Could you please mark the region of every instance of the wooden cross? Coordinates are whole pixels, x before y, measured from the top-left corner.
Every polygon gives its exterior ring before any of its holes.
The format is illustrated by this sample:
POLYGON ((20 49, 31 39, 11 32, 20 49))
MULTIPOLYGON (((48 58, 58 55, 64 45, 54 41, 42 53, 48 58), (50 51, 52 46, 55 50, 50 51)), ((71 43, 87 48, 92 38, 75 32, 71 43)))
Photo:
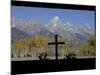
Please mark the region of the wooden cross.
POLYGON ((58 58, 58 45, 61 44, 66 44, 63 42, 58 42, 58 37, 59 36, 55 35, 55 42, 49 42, 48 45, 55 45, 55 53, 56 61, 58 58))

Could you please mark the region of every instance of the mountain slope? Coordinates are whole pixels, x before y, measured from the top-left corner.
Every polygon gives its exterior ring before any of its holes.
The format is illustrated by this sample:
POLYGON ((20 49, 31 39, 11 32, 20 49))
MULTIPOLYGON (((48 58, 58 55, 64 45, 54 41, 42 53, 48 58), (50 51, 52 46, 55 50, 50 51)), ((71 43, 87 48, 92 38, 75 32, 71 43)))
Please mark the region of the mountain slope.
POLYGON ((28 34, 24 32, 13 27, 11 27, 11 34, 12 42, 14 42, 20 39, 24 38, 28 38, 32 37, 28 34))
POLYGON ((68 22, 67 23, 63 23, 59 17, 58 16, 54 16, 51 20, 46 27, 49 31, 60 36, 65 37, 69 40, 74 39, 72 38, 76 38, 80 40, 81 41, 85 41, 88 39, 88 35, 89 37, 92 33, 91 29, 86 25, 83 25, 80 29, 79 27, 75 27, 75 26, 68 22))
MULTIPOLYGON (((79 39, 80 41, 86 41, 88 39, 88 36, 89 36, 94 33, 91 31, 91 29, 88 27, 88 25, 84 25, 80 28, 79 27, 76 27, 69 22, 63 23, 62 20, 58 16, 54 16, 50 21, 48 24, 46 24, 46 26, 45 25, 43 25, 34 19, 31 19, 27 21, 24 21, 19 19, 15 19, 14 18, 12 19, 12 27, 17 28, 15 30, 18 29, 18 32, 16 31, 15 32, 17 32, 17 33, 14 33, 14 34, 20 35, 19 37, 15 36, 13 38, 21 38, 21 37, 24 37, 25 34, 28 34, 32 36, 41 35, 41 36, 45 36, 48 37, 49 39, 54 39, 54 35, 56 34, 61 37, 67 38, 69 40, 73 39, 73 38, 76 38, 79 39), (23 35, 22 32, 24 33, 23 35), (20 33, 22 34, 21 36, 20 33), (20 31, 22 31, 21 33, 20 31), (19 30, 21 30, 19 31, 19 30)), ((26 37, 27 37, 27 36, 26 37)))

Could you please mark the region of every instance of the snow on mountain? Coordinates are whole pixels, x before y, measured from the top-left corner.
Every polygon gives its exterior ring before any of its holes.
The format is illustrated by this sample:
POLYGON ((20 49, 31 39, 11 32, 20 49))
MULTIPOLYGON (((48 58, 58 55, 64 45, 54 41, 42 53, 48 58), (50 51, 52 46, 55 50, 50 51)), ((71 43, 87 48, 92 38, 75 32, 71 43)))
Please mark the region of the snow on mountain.
POLYGON ((32 35, 37 34, 35 33, 40 32, 41 28, 42 30, 42 25, 40 25, 40 23, 33 19, 27 20, 29 21, 24 21, 20 19, 13 18, 12 21, 12 27, 14 24, 14 27, 29 34, 32 35))
POLYGON ((31 20, 21 22, 22 20, 17 19, 13 19, 12 22, 12 28, 14 24, 14 28, 15 28, 28 34, 31 36, 40 35, 48 37, 54 37, 54 34, 45 28, 45 26, 41 24, 37 21, 33 19, 29 19, 31 20))
POLYGON ((92 34, 93 32, 92 30, 87 23, 85 24, 81 27, 81 31, 85 32, 83 33, 92 34))
POLYGON ((71 25, 72 24, 68 22, 64 23, 62 22, 58 16, 54 16, 48 24, 47 27, 48 30, 52 32, 61 36, 67 36, 71 34, 76 32, 77 31, 78 33, 77 29, 76 29, 71 25))
POLYGON ((15 27, 19 29, 22 28, 25 23, 24 20, 18 18, 12 17, 11 20, 11 27, 15 27))
POLYGON ((47 23, 49 24, 43 25, 37 21, 33 19, 27 20, 29 21, 24 21, 20 19, 12 18, 12 27, 16 27, 15 28, 20 30, 32 36, 37 35, 41 35, 49 37, 49 38, 54 37, 55 34, 59 35, 57 36, 65 37, 69 39, 73 39, 75 37, 81 40, 83 39, 87 40, 86 39, 89 35, 93 33, 89 27, 90 26, 86 24, 81 27, 82 28, 76 27, 74 27, 76 26, 67 21, 66 23, 63 23, 61 19, 59 18, 61 17, 55 16, 49 21, 51 22, 47 23))
POLYGON ((85 25, 83 25, 80 29, 79 27, 75 27, 75 25, 74 25, 69 22, 63 23, 59 17, 58 16, 54 16, 51 20, 46 27, 49 31, 62 37, 67 37, 65 38, 71 39, 76 38, 80 40, 87 41, 85 40, 89 37, 88 36, 92 34, 92 32, 88 25, 83 26, 85 25))
POLYGON ((59 28, 62 28, 62 23, 59 17, 58 16, 54 16, 52 20, 51 18, 51 20, 48 24, 47 29, 54 33, 57 33, 59 28))

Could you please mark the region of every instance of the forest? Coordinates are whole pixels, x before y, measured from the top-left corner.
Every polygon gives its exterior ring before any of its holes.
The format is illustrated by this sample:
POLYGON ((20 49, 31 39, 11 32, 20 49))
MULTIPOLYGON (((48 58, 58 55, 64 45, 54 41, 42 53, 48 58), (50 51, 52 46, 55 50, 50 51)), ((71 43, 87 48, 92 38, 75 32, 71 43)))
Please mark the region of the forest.
MULTIPOLYGON (((53 46, 49 46, 48 44, 49 38, 44 36, 37 35, 37 36, 30 38, 24 38, 19 40, 15 42, 12 42, 11 48, 12 50, 12 57, 38 57, 40 53, 45 53, 48 55, 46 56, 51 56, 51 57, 55 56, 55 47, 53 46)), ((63 57, 67 55, 72 54, 79 57, 87 56, 87 57, 91 56, 95 56, 96 54, 96 40, 95 35, 91 35, 91 37, 90 35, 87 41, 87 43, 81 44, 79 43, 78 39, 74 39, 69 41, 67 39, 63 38, 58 38, 58 41, 63 41, 66 43, 63 45, 59 45, 58 50, 59 48, 58 52, 58 56, 63 57)))

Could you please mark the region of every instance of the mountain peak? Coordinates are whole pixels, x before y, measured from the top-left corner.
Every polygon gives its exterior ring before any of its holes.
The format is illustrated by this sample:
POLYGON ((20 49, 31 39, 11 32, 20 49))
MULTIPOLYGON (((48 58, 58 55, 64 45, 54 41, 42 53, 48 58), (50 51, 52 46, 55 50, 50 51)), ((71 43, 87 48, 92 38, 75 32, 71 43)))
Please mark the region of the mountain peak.
POLYGON ((54 20, 56 21, 60 19, 58 16, 54 16, 53 19, 54 20))
POLYGON ((89 23, 85 23, 82 27, 81 30, 82 28, 83 32, 91 34, 89 33, 91 33, 91 29, 88 24, 89 23))
POLYGON ((60 18, 58 16, 54 16, 51 20, 51 22, 55 23, 56 22, 61 22, 60 18))
POLYGON ((59 17, 58 16, 54 16, 49 23, 50 26, 55 27, 60 27, 58 26, 62 25, 62 23, 59 17))

